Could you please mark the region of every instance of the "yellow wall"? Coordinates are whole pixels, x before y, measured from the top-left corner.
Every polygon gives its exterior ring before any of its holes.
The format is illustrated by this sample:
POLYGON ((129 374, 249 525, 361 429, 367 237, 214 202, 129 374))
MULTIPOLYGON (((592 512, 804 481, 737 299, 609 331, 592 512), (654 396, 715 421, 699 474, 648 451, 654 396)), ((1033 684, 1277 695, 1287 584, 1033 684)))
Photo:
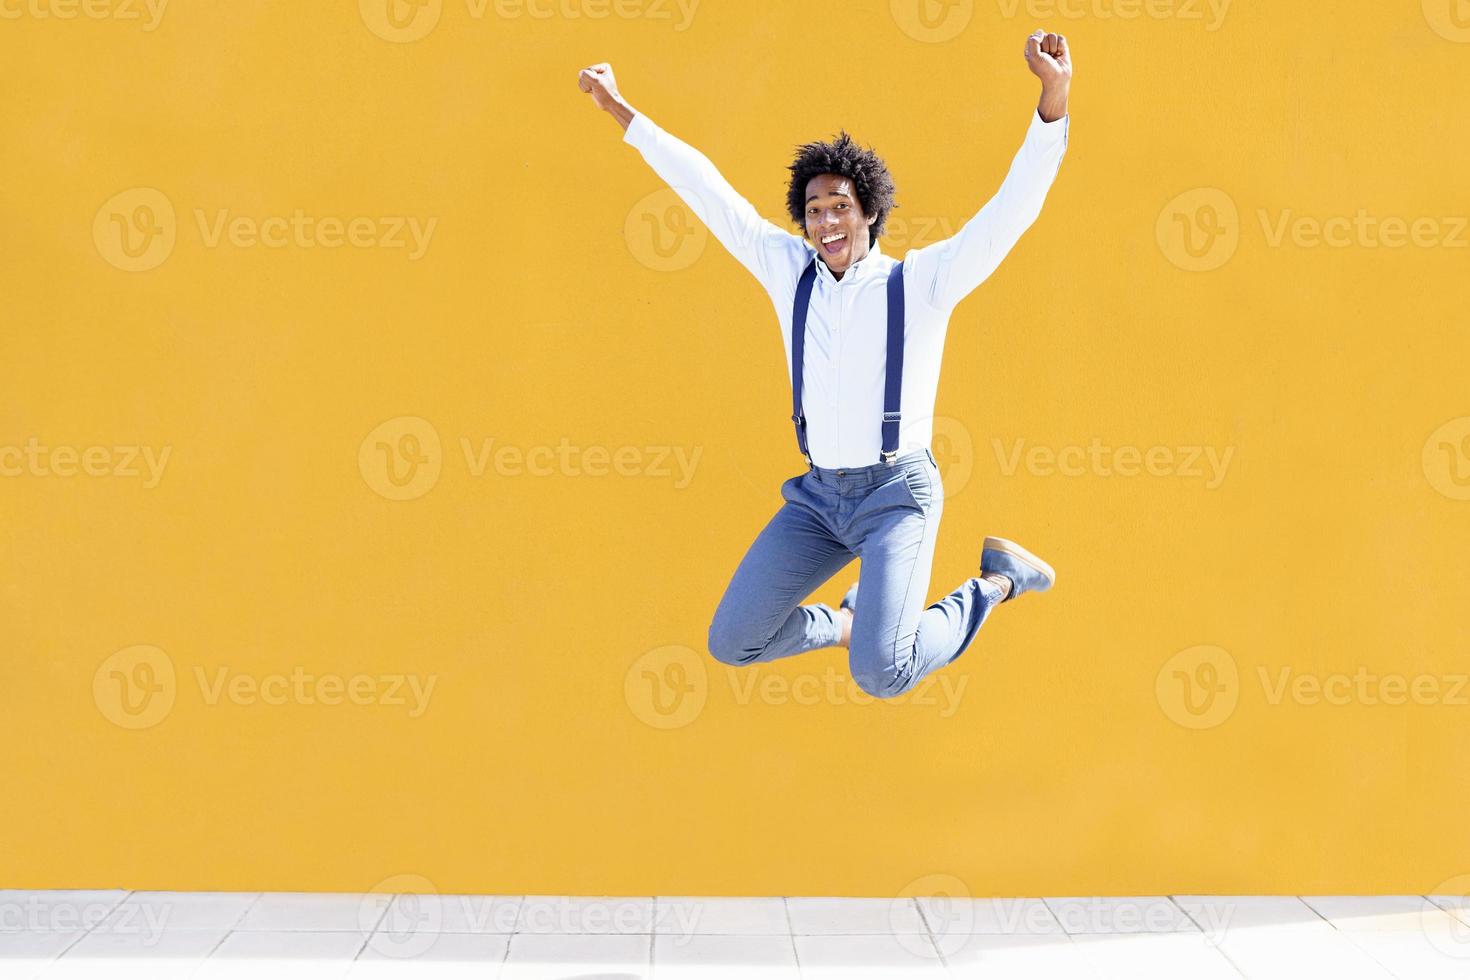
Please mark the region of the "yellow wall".
MULTIPOLYGON (((4 261, 0 705, 8 729, 0 877, 10 887, 363 890, 399 874, 443 891, 647 894, 897 894, 936 874, 978 895, 1422 891, 1470 870, 1466 594, 1470 517, 1465 106, 1470 27, 1447 3, 1326 4, 1000 0, 919 11, 911 0, 830 5, 568 0, 527 5, 435 0, 396 28, 374 3, 172 3, 154 20, 140 0, 4 0, 0 31, 0 261, 4 261), (791 146, 845 128, 886 156, 900 188, 889 253, 945 237, 994 192, 1021 138, 1038 89, 1020 54, 1033 27, 1064 30, 1076 55, 1070 149, 1038 225, 951 321, 934 444, 949 491, 930 598, 974 573, 982 535, 1013 535, 1056 563, 1058 587, 999 610, 969 652, 917 695, 863 704, 837 649, 743 672, 716 664, 703 648, 710 616, 742 553, 779 504, 778 483, 799 471, 777 322, 762 290, 686 213, 574 82, 580 66, 610 60, 630 103, 708 154, 765 215, 779 219, 791 146)), ((815 594, 835 604, 855 566, 815 594)))

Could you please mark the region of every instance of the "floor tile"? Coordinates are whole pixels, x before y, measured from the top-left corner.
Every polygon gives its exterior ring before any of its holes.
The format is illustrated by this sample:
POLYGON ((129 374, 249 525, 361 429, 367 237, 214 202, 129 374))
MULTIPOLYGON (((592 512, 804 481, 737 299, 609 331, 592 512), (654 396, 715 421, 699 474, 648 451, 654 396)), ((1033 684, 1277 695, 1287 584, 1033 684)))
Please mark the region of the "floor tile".
POLYGON ((508 956, 500 975, 501 980, 564 980, 574 977, 592 980, 602 973, 608 974, 607 980, 651 980, 651 935, 586 935, 518 934, 511 937, 508 956))
POLYGON ((351 980, 375 980, 379 978, 445 978, 487 980, 496 976, 506 957, 510 936, 505 934, 435 933, 414 933, 412 943, 405 945, 388 941, 383 933, 373 934, 348 975, 351 980))
POLYGON ((1295 896, 1225 896, 1181 895, 1174 897, 1175 902, 1189 915, 1199 930, 1209 936, 1219 938, 1234 928, 1257 928, 1261 927, 1315 925, 1323 921, 1321 916, 1295 896))
POLYGON ((223 929, 93 933, 83 937, 40 975, 45 980, 59 980, 125 977, 154 978, 191 977, 228 933, 223 929))
POLYGON ((140 932, 156 933, 164 929, 231 929, 239 923, 249 908, 259 897, 259 893, 225 892, 134 892, 118 905, 98 927, 96 931, 125 933, 140 932))
POLYGON ((419 932, 508 934, 514 931, 522 900, 521 896, 477 895, 441 895, 401 894, 396 896, 377 928, 381 932, 386 931, 398 934, 419 932))
POLYGON ((1060 980, 1095 980, 1098 976, 1094 968, 1069 937, 1063 934, 1044 935, 972 935, 962 949, 944 952, 949 974, 954 980, 1038 980, 1042 978, 1056 978, 1060 980))
POLYGON ((1068 897, 1043 899, 1068 934, 1124 934, 1150 932, 1197 931, 1195 923, 1167 896, 1142 896, 1138 897, 1068 897))
POLYGON ((1418 931, 1424 928, 1448 928, 1452 923, 1452 915, 1422 896, 1416 895, 1394 896, 1302 896, 1303 901, 1339 929, 1379 931, 1418 931))
POLYGON ((1470 925, 1470 896, 1462 895, 1431 895, 1426 897, 1435 905, 1458 917, 1468 925, 1470 925))
POLYGON ((0 932, 0 977, 18 980, 30 980, 48 964, 86 934, 80 930, 47 930, 26 932, 0 932))
POLYGON ((11 890, 0 891, 0 979, 37 980, 104 975, 110 980, 163 980, 170 977, 364 980, 399 976, 523 980, 763 980, 968 977, 977 980, 1048 977, 1136 980, 1255 980, 1470 980, 1470 902, 1458 896, 1175 896, 1008 899, 792 897, 403 895, 330 893, 223 893, 11 890))
POLYGON ((926 934, 927 930, 914 899, 905 897, 892 899, 835 897, 831 898, 809 897, 786 898, 792 932, 797 935, 883 935, 900 933, 926 934))
POLYGON ((1112 980, 1239 980, 1240 974, 1215 945, 1209 942, 1203 934, 1194 932, 1144 932, 1131 934, 1095 934, 1073 936, 1073 943, 1100 976, 1112 980))
POLYGON ((357 931, 365 938, 380 922, 393 896, 382 894, 268 892, 261 894, 234 928, 239 931, 357 931))
POLYGON ((1361 930, 1348 933, 1348 939, 1394 976, 1414 980, 1467 980, 1470 976, 1470 931, 1462 928, 1455 935, 1444 930, 1427 933, 1393 930, 1361 930))
POLYGON ((1392 976, 1370 956, 1351 942, 1346 935, 1325 922, 1315 924, 1235 927, 1227 930, 1217 947, 1243 975, 1251 980, 1302 980, 1306 978, 1329 978, 1333 980, 1387 980, 1392 976))
POLYGON ((911 935, 835 935, 798 935, 793 939, 803 980, 860 980, 864 978, 931 980, 946 977, 945 967, 931 944, 925 954, 922 944, 928 937, 911 935))
POLYGON ((204 980, 261 980, 289 980, 345 977, 353 965, 353 960, 364 947, 367 937, 356 931, 307 931, 295 930, 231 932, 202 966, 199 976, 204 980))
POLYGON ((917 901, 929 930, 937 937, 948 934, 1015 935, 1043 935, 1063 932, 1061 925, 1041 898, 995 898, 967 899, 932 897, 919 897, 917 901))
POLYGON ((655 938, 653 950, 653 980, 800 980, 793 940, 789 935, 690 935, 672 936, 660 935, 655 938))
POLYGON ((525 896, 521 903, 515 932, 541 935, 562 934, 584 934, 591 935, 614 934, 625 935, 650 934, 653 929, 654 897, 525 896))
POLYGON ((45 891, 10 889, 0 889, 0 932, 89 930, 102 921, 129 893, 125 890, 51 890, 45 891))
POLYGON ((778 897, 747 898, 741 897, 656 897, 655 902, 656 932, 661 935, 789 935, 791 930, 784 900, 778 897))

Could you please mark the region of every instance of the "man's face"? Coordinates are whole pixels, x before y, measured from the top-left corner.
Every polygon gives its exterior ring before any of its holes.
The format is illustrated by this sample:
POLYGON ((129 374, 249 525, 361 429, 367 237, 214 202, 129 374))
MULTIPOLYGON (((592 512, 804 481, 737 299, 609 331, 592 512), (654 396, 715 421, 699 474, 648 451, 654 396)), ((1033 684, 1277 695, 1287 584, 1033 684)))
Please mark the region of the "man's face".
POLYGON ((832 174, 822 174, 809 179, 806 190, 805 229, 807 238, 816 248, 832 272, 838 276, 869 252, 869 227, 877 218, 865 216, 850 179, 832 174))

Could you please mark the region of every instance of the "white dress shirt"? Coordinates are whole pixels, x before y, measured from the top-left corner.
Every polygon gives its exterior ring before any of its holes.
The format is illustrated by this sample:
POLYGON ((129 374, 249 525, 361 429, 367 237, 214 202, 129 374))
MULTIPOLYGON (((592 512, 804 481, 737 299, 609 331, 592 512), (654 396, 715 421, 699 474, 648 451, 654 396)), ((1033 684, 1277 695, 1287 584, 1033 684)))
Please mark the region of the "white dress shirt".
MULTIPOLYGON (((933 415, 945 337, 952 308, 987 278, 1038 215, 1065 153, 1069 116, 1045 123, 1033 108, 1026 136, 999 190, 953 237, 907 252, 902 259, 906 313, 899 456, 930 447, 933 415)), ((820 258, 810 300, 804 355, 803 402, 809 453, 816 466, 835 468, 867 466, 880 462, 886 352, 887 276, 898 260, 881 252, 881 238, 838 280, 820 258)), ((765 219, 732 188, 706 156, 636 112, 623 137, 694 212, 721 244, 761 282, 775 306, 785 347, 788 385, 790 380, 793 301, 799 277, 817 251, 807 240, 765 219)), ((791 443, 795 451, 794 425, 787 420, 791 443)))

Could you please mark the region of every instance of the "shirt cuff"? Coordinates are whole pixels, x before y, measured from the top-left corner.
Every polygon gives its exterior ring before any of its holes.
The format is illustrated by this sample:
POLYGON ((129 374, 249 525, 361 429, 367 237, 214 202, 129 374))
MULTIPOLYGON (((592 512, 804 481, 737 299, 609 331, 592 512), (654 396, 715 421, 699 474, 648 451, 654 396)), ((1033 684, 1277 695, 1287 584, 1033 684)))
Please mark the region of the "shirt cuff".
POLYGON ((641 151, 646 145, 654 127, 652 121, 641 113, 635 110, 633 117, 626 128, 623 139, 624 142, 633 146, 641 151))
POLYGON ((1070 113, 1066 113, 1051 122, 1047 122, 1042 119, 1039 109, 1033 108, 1028 133, 1028 139, 1035 137, 1045 142, 1060 142, 1064 141, 1070 116, 1070 113))

